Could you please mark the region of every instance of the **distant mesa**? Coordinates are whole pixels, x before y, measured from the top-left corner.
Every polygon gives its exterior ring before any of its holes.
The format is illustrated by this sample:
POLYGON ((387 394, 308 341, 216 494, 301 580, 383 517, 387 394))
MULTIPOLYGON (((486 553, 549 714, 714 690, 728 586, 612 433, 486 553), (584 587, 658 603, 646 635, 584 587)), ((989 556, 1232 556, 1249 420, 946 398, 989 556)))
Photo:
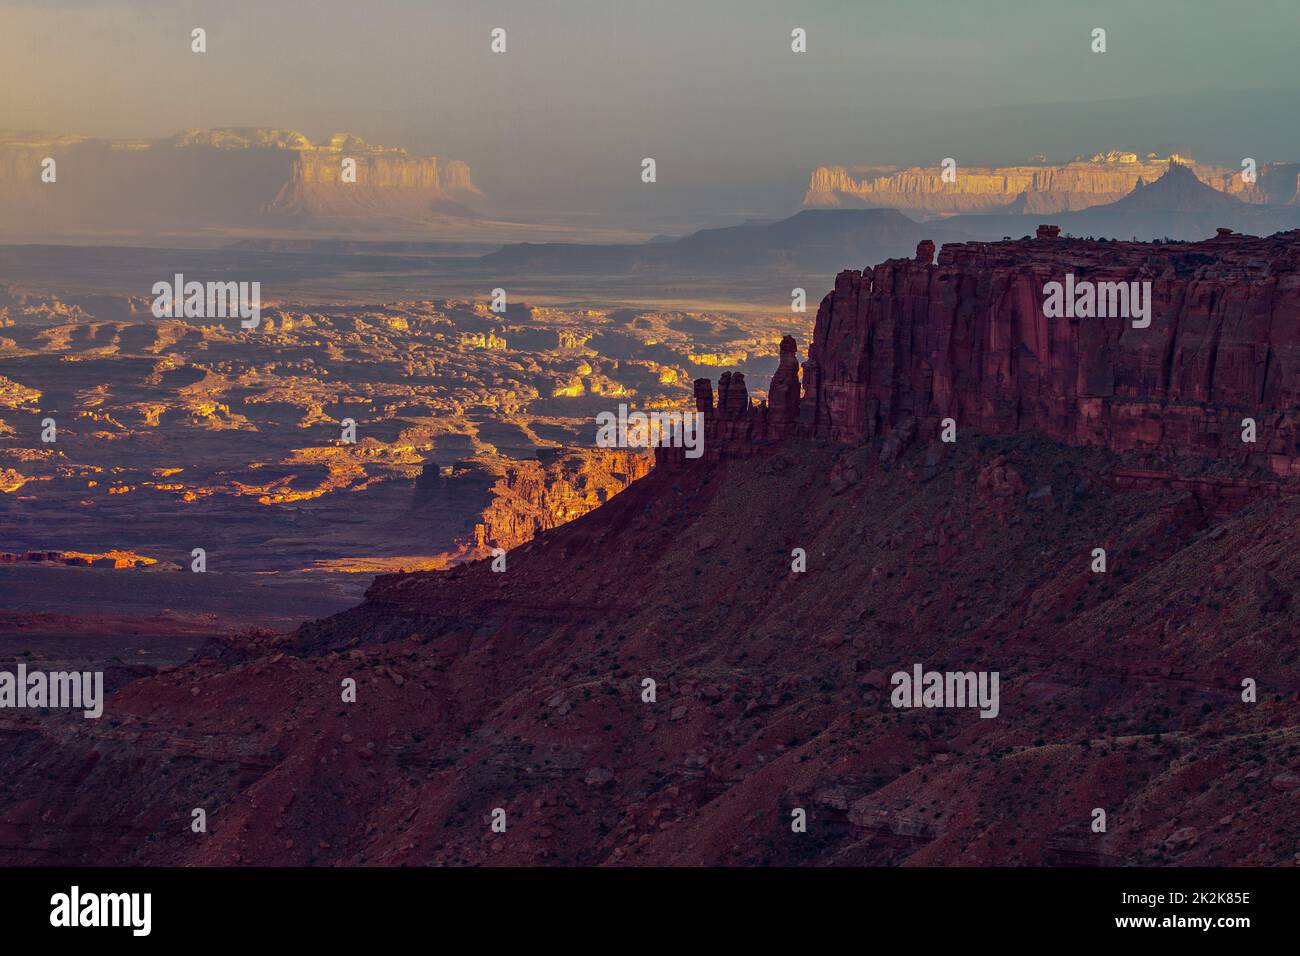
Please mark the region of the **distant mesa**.
POLYGON ((246 227, 322 223, 358 226, 476 217, 473 205, 483 199, 466 162, 414 155, 401 148, 374 145, 351 133, 337 133, 319 144, 298 131, 269 128, 187 129, 168 138, 149 140, 103 139, 33 132, 0 132, 0 204, 6 208, 8 227, 37 233, 49 230, 111 228, 122 230, 160 226, 246 227), (41 165, 46 156, 56 161, 57 189, 41 180, 41 165), (343 182, 342 170, 345 157, 356 160, 356 182, 343 182))
MULTIPOLYGON (((1051 192, 1022 193, 1008 208, 935 218, 923 223, 911 217, 930 180, 922 178, 908 184, 922 191, 891 195, 907 210, 880 208, 808 208, 784 220, 701 230, 680 238, 633 244, 517 243, 480 258, 479 263, 494 273, 615 274, 726 274, 767 272, 834 274, 847 267, 911 254, 924 262, 926 241, 941 243, 1039 235, 1040 239, 1061 236, 1120 239, 1200 241, 1213 236, 1219 227, 1261 236, 1300 227, 1300 205, 1247 202, 1244 195, 1217 189, 1198 178, 1197 168, 1178 157, 1140 162, 1130 154, 1096 157, 1078 164, 1093 170, 1107 190, 1128 183, 1125 189, 1101 204, 1063 212, 1051 192), (1048 214, 1055 232, 1045 236, 1038 232, 1048 214)), ((979 175, 979 171, 966 170, 958 179, 979 175)), ((1112 196, 1097 189, 1089 197, 1112 196)), ((1066 183, 1072 188, 1081 181, 1077 176, 1066 183)))
POLYGON ((885 207, 936 215, 972 213, 1037 214, 1074 211, 1114 202, 1130 194, 1138 184, 1157 181, 1171 164, 1187 167, 1207 187, 1250 203, 1279 204, 1296 202, 1300 163, 1267 163, 1260 166, 1255 184, 1243 183, 1240 167, 1199 164, 1178 153, 1162 156, 1112 150, 1054 165, 1042 162, 1000 167, 959 166, 956 182, 944 182, 938 161, 932 166, 820 166, 813 171, 803 203, 806 207, 885 207))
MULTIPOLYGON (((1052 222, 1063 236, 1119 239, 1199 241, 1214 236, 1219 228, 1260 236, 1300 228, 1300 204, 1268 204, 1244 201, 1246 197, 1217 189, 1197 176, 1197 167, 1175 160, 1168 161, 1155 176, 1138 176, 1131 191, 1114 201, 1070 212, 1052 213, 1052 222)), ((943 218, 942 226, 966 236, 985 240, 1030 235, 1043 221, 1044 211, 1028 212, 972 214, 943 218)))
MULTIPOLYGON (((924 262, 927 241, 939 243, 1036 235, 1043 239, 1064 236, 1122 239, 1199 241, 1211 237, 1220 226, 1259 236, 1300 227, 1300 204, 1268 205, 1249 201, 1201 181, 1195 167, 1178 157, 1140 162, 1129 153, 1116 157, 1100 156, 1081 163, 1109 180, 1106 188, 1123 183, 1131 184, 1110 201, 1065 213, 1049 193, 1022 194, 1007 210, 976 212, 919 222, 897 208, 809 208, 783 220, 701 230, 683 237, 636 244, 517 243, 482 257, 478 263, 494 273, 604 274, 727 274, 767 272, 835 274, 845 267, 911 254, 924 262), (1045 216, 1051 215, 1053 234, 1040 233, 1045 216), (1117 170, 1124 173, 1119 180, 1110 175, 1117 170)), ((914 213, 916 193, 902 203, 914 213)), ((1111 195, 1096 190, 1089 196, 1111 195)))

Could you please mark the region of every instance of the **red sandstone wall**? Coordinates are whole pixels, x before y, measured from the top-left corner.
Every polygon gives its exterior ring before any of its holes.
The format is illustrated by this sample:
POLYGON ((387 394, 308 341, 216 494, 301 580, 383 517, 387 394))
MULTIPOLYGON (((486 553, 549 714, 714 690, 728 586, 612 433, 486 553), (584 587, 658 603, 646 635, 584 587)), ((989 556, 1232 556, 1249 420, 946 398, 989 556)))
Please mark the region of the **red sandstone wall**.
POLYGON ((959 427, 997 434, 1034 429, 1065 443, 1105 445, 1116 450, 1147 449, 1258 464, 1282 475, 1300 475, 1300 379, 1300 231, 1262 239, 1231 235, 1193 244, 1149 244, 1056 239, 947 245, 934 265, 926 255, 841 274, 820 307, 805 374, 800 427, 814 434, 846 442, 889 433, 914 417, 922 435, 934 434, 942 418, 954 417, 959 427), (1120 318, 1045 318, 1043 284, 1063 280, 1067 272, 1091 281, 1152 281, 1152 322, 1143 330, 1120 318), (1241 442, 1241 420, 1248 415, 1257 420, 1258 443, 1241 442))

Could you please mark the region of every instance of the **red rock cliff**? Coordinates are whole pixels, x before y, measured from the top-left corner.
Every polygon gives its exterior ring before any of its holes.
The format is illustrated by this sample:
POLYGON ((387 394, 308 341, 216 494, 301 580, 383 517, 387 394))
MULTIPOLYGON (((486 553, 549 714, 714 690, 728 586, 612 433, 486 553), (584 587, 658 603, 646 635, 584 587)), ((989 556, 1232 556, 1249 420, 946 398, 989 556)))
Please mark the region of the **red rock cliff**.
POLYGON ((1266 467, 1283 476, 1300 475, 1300 231, 1265 238, 1225 235, 1195 244, 1102 242, 1053 238, 1046 229, 1034 240, 946 245, 933 265, 924 254, 838 274, 834 289, 821 303, 804 373, 800 431, 851 443, 916 428, 921 436, 933 435, 948 416, 962 429, 999 434, 1032 429, 1064 443, 1197 456, 1266 467), (1045 283, 1064 280, 1067 273, 1090 281, 1151 281, 1151 323, 1146 329, 1121 318, 1049 318, 1044 315, 1045 283), (1254 417, 1258 433, 1255 444, 1242 442, 1242 421, 1254 417))

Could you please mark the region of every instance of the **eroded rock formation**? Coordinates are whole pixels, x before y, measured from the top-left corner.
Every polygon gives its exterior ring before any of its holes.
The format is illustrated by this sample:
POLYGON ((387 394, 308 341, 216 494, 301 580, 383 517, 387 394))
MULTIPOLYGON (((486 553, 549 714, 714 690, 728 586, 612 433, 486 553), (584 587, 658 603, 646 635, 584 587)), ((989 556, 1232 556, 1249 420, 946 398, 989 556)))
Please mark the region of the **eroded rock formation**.
MULTIPOLYGON (((1044 225, 1034 240, 946 245, 934 265, 925 242, 914 259, 892 259, 872 268, 842 272, 820 306, 797 401, 796 341, 785 336, 767 402, 750 403, 741 374, 723 373, 715 406, 709 380, 695 381, 696 406, 705 415, 705 460, 747 457, 792 434, 857 445, 877 439, 880 460, 887 465, 916 440, 935 440, 946 418, 958 429, 995 436, 1032 430, 1062 443, 1145 454, 1159 463, 1196 459, 1281 478, 1300 475, 1300 231, 1260 238, 1224 233, 1200 243, 1132 243, 1062 239, 1054 226, 1044 225), (1068 276, 1076 282, 1150 283, 1149 327, 1136 327, 1133 317, 1049 318, 1044 313, 1045 286, 1068 276)), ((1243 501, 1240 474, 1231 480, 1196 478, 1196 486, 1214 512, 1243 501)), ((1120 483, 1126 487, 1168 487, 1169 471, 1130 469, 1120 483)), ((683 456, 661 450, 659 460, 676 467, 683 456)))
POLYGON ((886 435, 915 420, 922 437, 934 435, 945 417, 960 427, 997 435, 1032 429, 1064 443, 1231 460, 1286 476, 1300 475, 1300 325, 1300 231, 1265 238, 1229 235, 1198 243, 1152 244, 1051 239, 946 245, 936 265, 896 258, 869 269, 842 272, 821 304, 805 370, 802 416, 808 432, 847 443, 886 435), (1150 327, 1137 329, 1128 318, 1049 318, 1044 315, 1045 284, 1064 280, 1069 273, 1079 282, 1150 282, 1150 327), (1243 419, 1256 423, 1256 442, 1243 442, 1243 419))
MULTIPOLYGON (((1184 452, 1187 423, 1250 408, 1285 419, 1294 405, 1295 235, 1259 240, 1232 236, 1194 245, 1087 244, 1066 238, 944 248, 937 265, 905 259, 842 275, 822 305, 797 405, 794 340, 783 340, 768 403, 754 404, 743 374, 694 383, 709 455, 766 447, 770 456, 654 472, 601 506, 512 552, 508 575, 475 561, 444 571, 379 575, 360 606, 285 634, 230 635, 196 658, 114 689, 100 721, 60 722, 27 709, 0 713, 0 842, 13 864, 296 865, 656 864, 679 865, 1289 865, 1298 819, 1295 705, 1300 689, 1294 650, 1300 497, 1263 501, 1212 526, 1190 487, 1160 471, 1114 470, 1116 455, 1096 443, 1141 442, 1159 454, 1184 452), (1156 306, 1148 329, 1108 320, 1042 320, 1041 282, 1067 269, 1089 278, 1151 274, 1156 306), (891 674, 924 664, 1000 674, 999 720, 894 707, 891 674), (920 446, 941 413, 986 434, 981 440, 920 446), (205 801, 219 810, 205 840, 176 825, 178 810, 205 801), (1089 807, 1109 807, 1111 830, 1085 843, 1089 807), (790 808, 808 807, 809 840, 790 833, 790 808), (356 680, 361 702, 340 708, 336 694, 344 680, 356 680), (1090 572, 1086 556, 1101 545, 1111 560, 1105 575, 1090 572), (509 809, 509 834, 487 831, 493 807, 509 809), (1258 702, 1242 697, 1243 674, 1259 680, 1258 702), (658 699, 646 701, 642 675, 656 675, 658 699)), ((438 488, 437 466, 422 469, 417 492, 438 488)), ((1230 433, 1199 433, 1210 458, 1230 433)), ((1261 445, 1287 451, 1261 428, 1261 445)))
POLYGON ((532 540, 538 533, 564 524, 598 507, 648 473, 653 463, 651 456, 641 452, 617 449, 568 449, 542 452, 537 461, 527 460, 513 463, 507 472, 493 484, 490 490, 492 498, 474 528, 473 543, 475 549, 501 548, 509 550, 532 540))

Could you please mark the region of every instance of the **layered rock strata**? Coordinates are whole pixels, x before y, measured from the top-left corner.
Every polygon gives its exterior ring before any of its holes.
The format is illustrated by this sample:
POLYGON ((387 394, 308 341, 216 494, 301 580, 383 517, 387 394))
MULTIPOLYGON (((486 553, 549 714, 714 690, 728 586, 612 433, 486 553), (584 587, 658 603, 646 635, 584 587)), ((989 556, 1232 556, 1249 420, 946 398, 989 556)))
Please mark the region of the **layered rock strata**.
POLYGON ((1226 461, 1289 478, 1300 475, 1300 231, 1259 238, 1225 233, 1199 243, 1137 243, 1063 239, 1046 226, 1031 240, 945 245, 934 264, 931 244, 923 241, 914 259, 890 259, 870 269, 843 271, 820 306, 797 405, 793 399, 796 344, 787 336, 767 404, 750 405, 743 376, 724 374, 715 406, 707 379, 696 383, 697 407, 705 413, 705 457, 715 460, 794 433, 853 444, 893 436, 934 438, 947 418, 960 429, 995 435, 1031 430, 1066 444, 1226 461), (1048 283, 1064 282, 1148 284, 1150 324, 1143 328, 1129 316, 1049 318, 1044 307, 1048 283))
POLYGON ((1293 163, 1267 163, 1258 169, 1255 182, 1244 182, 1241 168, 1191 163, 1181 156, 1139 158, 1133 154, 1111 153, 1055 165, 1043 164, 996 167, 957 166, 956 175, 945 180, 941 165, 921 167, 870 166, 821 166, 812 171, 803 205, 818 208, 862 205, 942 214, 996 212, 1044 213, 1078 210, 1119 200, 1143 182, 1149 183, 1162 176, 1171 161, 1188 163, 1200 179, 1217 190, 1251 203, 1288 203, 1296 200, 1298 165, 1293 163))

